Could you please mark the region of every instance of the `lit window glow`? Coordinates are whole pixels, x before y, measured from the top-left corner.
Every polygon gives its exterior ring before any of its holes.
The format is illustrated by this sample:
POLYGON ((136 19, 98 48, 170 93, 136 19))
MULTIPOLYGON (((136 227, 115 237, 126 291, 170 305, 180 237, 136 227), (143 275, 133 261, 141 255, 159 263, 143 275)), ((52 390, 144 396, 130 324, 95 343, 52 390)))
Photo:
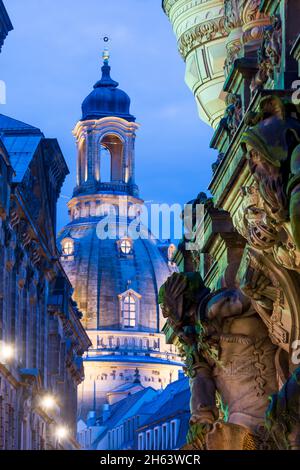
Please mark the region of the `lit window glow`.
POLYGON ((122 254, 130 254, 130 253, 132 249, 132 245, 130 241, 131 240, 126 239, 122 241, 120 246, 122 254))
POLYGON ((136 301, 134 297, 130 294, 123 299, 123 322, 124 328, 128 328, 128 329, 137 327, 136 326, 136 301))
POLYGON ((73 254, 74 252, 74 243, 71 239, 67 239, 62 242, 63 254, 67 256, 69 256, 73 254))

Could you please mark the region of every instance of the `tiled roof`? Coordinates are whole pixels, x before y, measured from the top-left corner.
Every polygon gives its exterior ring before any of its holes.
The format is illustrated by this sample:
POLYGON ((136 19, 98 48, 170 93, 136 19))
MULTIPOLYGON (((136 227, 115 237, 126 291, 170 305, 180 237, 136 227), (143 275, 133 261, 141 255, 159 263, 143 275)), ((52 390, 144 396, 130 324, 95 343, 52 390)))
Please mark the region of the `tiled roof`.
POLYGON ((40 129, 25 123, 2 114, 0 114, 0 134, 16 133, 35 134, 43 135, 40 129))
POLYGON ((135 383, 129 382, 131 383, 126 383, 119 386, 112 390, 110 393, 122 392, 127 391, 132 389, 136 389, 137 387, 145 389, 144 388, 141 384, 135 383))
MULTIPOLYGON (((93 448, 96 449, 103 436, 110 430, 112 429, 125 419, 126 419, 126 416, 135 405, 147 395, 149 395, 149 403, 151 400, 151 395, 157 393, 153 388, 149 387, 138 392, 128 396, 122 400, 110 406, 111 415, 109 419, 103 423, 100 424, 106 427, 103 431, 93 443, 93 448)), ((132 414, 132 417, 140 413, 136 410, 136 413, 132 414)), ((142 400, 141 406, 145 403, 142 400)))
POLYGON ((15 175, 13 179, 14 182, 21 182, 28 167, 42 139, 42 135, 31 135, 9 136, 3 135, 2 139, 6 149, 9 155, 11 165, 14 169, 15 175))
POLYGON ((25 123, 7 116, 0 114, 0 136, 9 155, 11 166, 13 167, 15 174, 13 180, 15 182, 21 182, 30 163, 43 137, 44 137, 41 131, 37 128, 25 123))
POLYGON ((152 423, 165 419, 169 416, 177 414, 180 411, 184 411, 189 412, 190 391, 188 378, 185 378, 172 383, 157 397, 149 404, 144 405, 140 412, 141 415, 149 415, 149 418, 143 423, 142 427, 151 425, 152 423))

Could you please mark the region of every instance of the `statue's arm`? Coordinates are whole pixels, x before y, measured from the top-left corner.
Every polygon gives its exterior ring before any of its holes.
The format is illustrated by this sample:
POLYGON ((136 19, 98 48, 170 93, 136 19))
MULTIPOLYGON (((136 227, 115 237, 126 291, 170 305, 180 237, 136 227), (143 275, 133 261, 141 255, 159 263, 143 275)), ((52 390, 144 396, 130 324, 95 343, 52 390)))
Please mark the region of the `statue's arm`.
POLYGON ((191 398, 190 406, 191 408, 191 424, 213 424, 218 419, 219 413, 216 404, 216 387, 215 382, 212 376, 212 370, 208 363, 204 361, 197 365, 196 373, 194 377, 190 378, 191 398))

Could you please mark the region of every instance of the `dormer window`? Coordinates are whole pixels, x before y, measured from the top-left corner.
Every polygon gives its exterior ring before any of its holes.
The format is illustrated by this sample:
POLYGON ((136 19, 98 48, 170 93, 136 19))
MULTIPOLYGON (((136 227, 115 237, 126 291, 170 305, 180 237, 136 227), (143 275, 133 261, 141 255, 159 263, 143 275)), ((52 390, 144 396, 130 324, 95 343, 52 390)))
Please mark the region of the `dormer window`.
POLYGON ((120 306, 121 322, 124 329, 135 329, 138 327, 139 309, 141 296, 135 292, 131 289, 124 293, 119 296, 120 302, 120 306))
POLYGON ((124 328, 132 329, 136 327, 136 301, 132 294, 131 296, 129 293, 123 300, 123 324, 124 328))
POLYGON ((74 254, 74 242, 72 239, 68 238, 62 241, 62 254, 65 256, 70 256, 74 254))
POLYGON ((129 239, 125 239, 121 241, 120 245, 120 249, 122 254, 127 255, 131 253, 132 249, 132 243, 129 239))

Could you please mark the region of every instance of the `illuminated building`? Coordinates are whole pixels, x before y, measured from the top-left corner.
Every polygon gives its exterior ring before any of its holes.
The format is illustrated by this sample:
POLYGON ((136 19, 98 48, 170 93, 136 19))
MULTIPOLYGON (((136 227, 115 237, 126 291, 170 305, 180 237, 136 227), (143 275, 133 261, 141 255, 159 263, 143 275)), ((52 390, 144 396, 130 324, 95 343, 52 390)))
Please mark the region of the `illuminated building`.
POLYGON ((144 387, 163 388, 176 379, 181 366, 174 347, 166 344, 164 336, 161 332, 163 321, 158 302, 158 289, 174 269, 160 250, 158 242, 145 227, 141 228, 141 236, 133 237, 128 227, 137 215, 143 202, 140 198, 135 179, 135 140, 138 127, 130 110, 130 98, 110 76, 109 55, 105 50, 103 57, 102 76, 82 105, 82 118, 74 129, 78 152, 77 167, 77 180, 72 199, 68 203, 70 223, 61 230, 58 241, 61 249, 61 261, 74 289, 74 298, 83 314, 82 322, 93 345, 85 358, 85 380, 79 391, 79 414, 85 419, 89 411, 101 412, 103 405, 111 404, 144 387), (116 224, 109 235, 116 231, 116 236, 102 236, 101 225, 106 220, 116 224), (139 383, 135 383, 136 371, 139 375, 139 383), (110 208, 109 220, 107 209, 108 204, 110 208))

